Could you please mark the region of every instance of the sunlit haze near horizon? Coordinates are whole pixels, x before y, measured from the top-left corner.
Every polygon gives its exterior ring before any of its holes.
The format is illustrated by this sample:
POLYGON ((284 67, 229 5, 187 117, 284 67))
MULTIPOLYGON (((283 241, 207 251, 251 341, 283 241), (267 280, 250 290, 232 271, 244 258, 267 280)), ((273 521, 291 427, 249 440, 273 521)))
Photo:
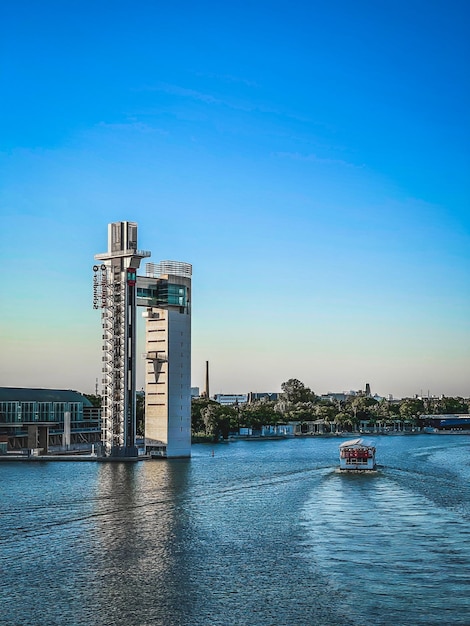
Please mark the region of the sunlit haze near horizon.
MULTIPOLYGON (((178 260, 193 264, 192 325, 192 384, 203 389, 206 360, 210 365, 210 393, 279 392, 282 382, 296 377, 317 393, 363 389, 368 382, 373 393, 402 397, 420 394, 470 396, 470 154, 469 3, 465 0, 332 0, 328 2, 161 2, 73 3, 16 1, 3 8, 0 137, 2 295, 0 302, 0 386, 69 388, 92 394, 101 378, 101 313, 92 309, 92 269, 95 254, 107 251, 107 223, 123 220, 138 222, 139 248, 152 252, 151 262, 178 260)), ((140 345, 143 353, 143 320, 139 321, 140 345)), ((143 385, 143 358, 139 370, 139 385, 143 385)))

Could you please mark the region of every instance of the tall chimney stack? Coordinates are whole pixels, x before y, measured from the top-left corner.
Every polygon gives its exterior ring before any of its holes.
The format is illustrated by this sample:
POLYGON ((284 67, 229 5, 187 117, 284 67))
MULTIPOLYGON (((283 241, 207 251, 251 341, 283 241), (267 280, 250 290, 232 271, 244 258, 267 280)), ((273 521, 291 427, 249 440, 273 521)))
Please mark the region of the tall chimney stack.
POLYGON ((206 361, 206 367, 205 386, 204 395, 208 400, 209 398, 209 361, 206 361))

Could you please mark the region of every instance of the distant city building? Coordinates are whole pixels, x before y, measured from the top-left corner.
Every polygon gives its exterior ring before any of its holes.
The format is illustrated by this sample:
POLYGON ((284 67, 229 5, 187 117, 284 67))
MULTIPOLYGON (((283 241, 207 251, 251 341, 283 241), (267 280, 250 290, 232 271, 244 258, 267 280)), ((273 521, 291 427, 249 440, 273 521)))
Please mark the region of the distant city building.
POLYGON ((217 402, 224 405, 244 404, 246 403, 250 404, 254 402, 263 401, 278 401, 280 394, 273 392, 250 392, 246 394, 215 394, 213 399, 217 402))
POLYGON ((248 398, 248 394, 214 394, 214 400, 220 404, 225 405, 232 405, 243 404, 247 403, 248 398))
POLYGON ((0 387, 0 442, 7 443, 7 450, 32 449, 42 448, 46 454, 50 446, 65 446, 83 443, 94 443, 100 441, 101 428, 100 423, 101 409, 94 407, 86 397, 78 392, 71 390, 41 389, 0 387))
POLYGON ((329 393, 321 395, 319 399, 329 401, 331 402, 346 401, 349 396, 349 395, 344 392, 340 393, 333 393, 329 392, 329 393))
MULTIPOLYGON (((340 393, 336 392, 329 392, 320 396, 320 399, 323 400, 329 401, 333 403, 338 401, 343 402, 351 398, 358 397, 368 397, 372 398, 377 401, 381 401, 385 398, 377 394, 371 395, 370 389, 370 385, 367 383, 365 391, 359 390, 356 391, 352 390, 348 391, 344 391, 340 393)), ((389 396, 389 400, 391 400, 393 396, 389 396)))
POLYGON ((277 401, 279 397, 279 394, 274 392, 249 392, 247 398, 247 402, 251 404, 251 403, 259 401, 277 401))

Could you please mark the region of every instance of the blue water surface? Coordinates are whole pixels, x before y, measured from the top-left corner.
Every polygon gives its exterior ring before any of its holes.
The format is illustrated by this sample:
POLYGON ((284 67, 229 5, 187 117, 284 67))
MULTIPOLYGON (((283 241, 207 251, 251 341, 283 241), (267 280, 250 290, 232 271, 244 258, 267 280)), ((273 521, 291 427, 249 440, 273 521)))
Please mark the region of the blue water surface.
POLYGON ((2 495, 0 501, 0 625, 243 626, 339 626, 354 623, 409 626, 470 623, 470 437, 445 435, 377 436, 378 474, 348 475, 337 473, 339 438, 307 438, 276 441, 241 441, 228 444, 193 446, 192 460, 146 461, 135 464, 57 462, 0 464, 2 495))

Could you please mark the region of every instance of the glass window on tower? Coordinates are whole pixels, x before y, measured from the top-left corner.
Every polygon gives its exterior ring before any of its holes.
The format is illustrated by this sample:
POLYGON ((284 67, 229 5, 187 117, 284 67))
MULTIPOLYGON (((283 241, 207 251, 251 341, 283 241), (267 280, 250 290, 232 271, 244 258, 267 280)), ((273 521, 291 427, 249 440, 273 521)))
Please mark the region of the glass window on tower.
POLYGON ((186 287, 184 286, 168 283, 168 304, 173 305, 182 306, 186 306, 187 302, 186 293, 186 287))

